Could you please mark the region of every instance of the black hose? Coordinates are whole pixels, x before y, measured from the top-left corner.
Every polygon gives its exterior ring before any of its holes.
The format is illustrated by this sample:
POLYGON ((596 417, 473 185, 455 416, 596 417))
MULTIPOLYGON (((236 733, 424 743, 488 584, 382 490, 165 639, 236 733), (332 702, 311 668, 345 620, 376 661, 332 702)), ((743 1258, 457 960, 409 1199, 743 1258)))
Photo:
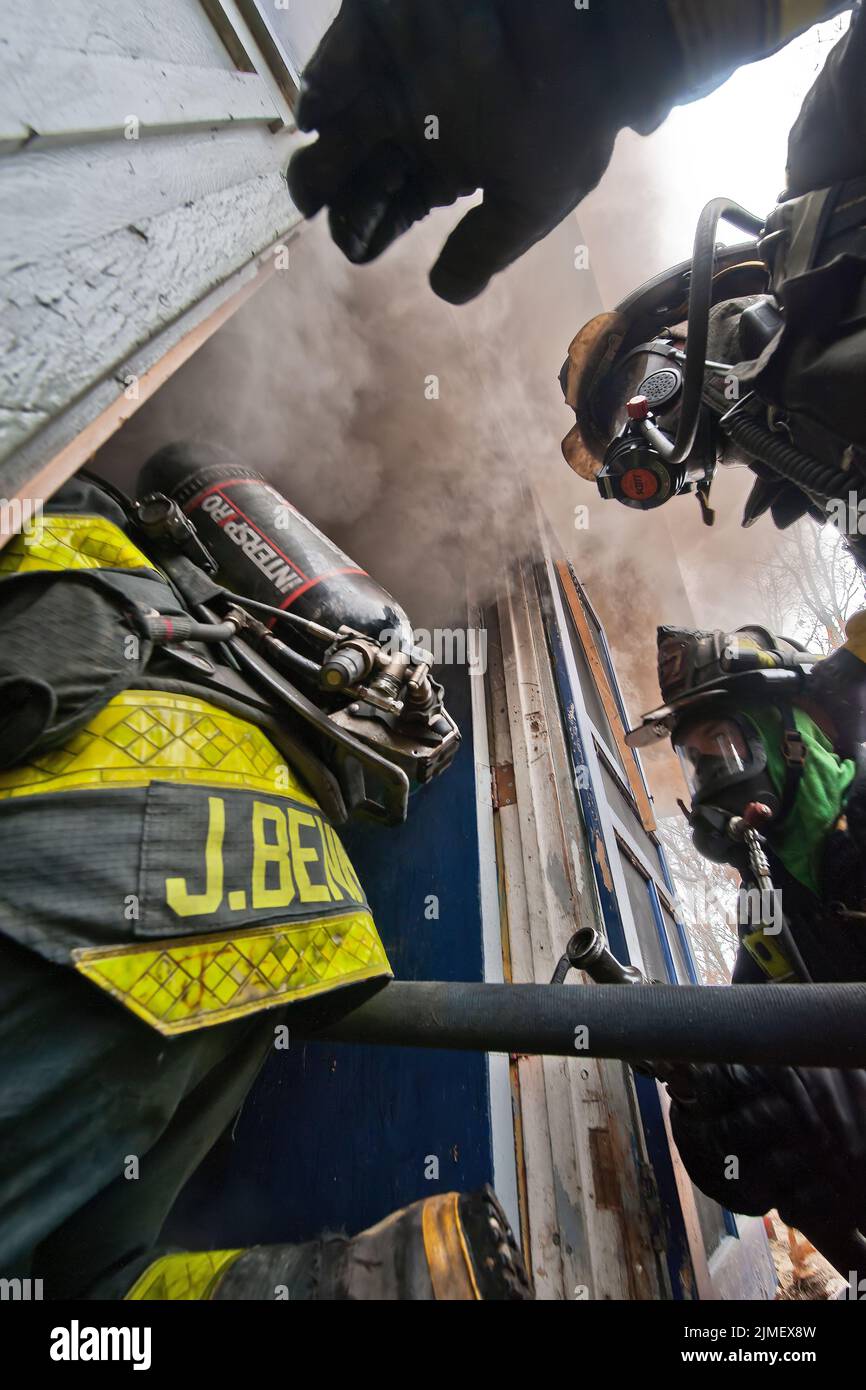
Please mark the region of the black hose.
MULTIPOLYGON (((335 1022, 308 1011, 293 1030, 297 1036, 341 1042, 564 1056, 616 1058, 639 1064, 645 1057, 674 1062, 725 1062, 853 1068, 866 1067, 866 984, 691 986, 660 985, 628 990, 618 985, 560 986, 546 985, 391 981, 360 1005, 345 999, 346 1013, 335 1022)), ((330 1008, 340 1006, 336 996, 330 996, 330 1008)))
POLYGON ((318 690, 321 671, 321 666, 290 647, 285 643, 272 640, 266 645, 266 658, 280 671, 310 684, 318 690))
POLYGON ((753 458, 767 465, 786 480, 801 488, 811 498, 823 503, 839 494, 847 493, 853 482, 852 475, 804 454, 794 446, 753 419, 734 412, 722 427, 730 438, 753 458))
POLYGON ((223 643, 236 636, 238 624, 229 621, 213 623, 196 621, 190 617, 182 616, 166 617, 158 615, 144 618, 144 626, 148 635, 155 645, 175 645, 193 641, 201 643, 223 643))
POLYGON ((672 464, 682 463, 693 450, 698 427, 704 383, 715 260, 715 242, 719 221, 723 218, 745 231, 757 234, 763 227, 763 220, 728 199, 720 198, 709 202, 701 213, 695 236, 689 293, 687 340, 687 355, 683 381, 682 400, 678 428, 672 452, 666 460, 672 464))

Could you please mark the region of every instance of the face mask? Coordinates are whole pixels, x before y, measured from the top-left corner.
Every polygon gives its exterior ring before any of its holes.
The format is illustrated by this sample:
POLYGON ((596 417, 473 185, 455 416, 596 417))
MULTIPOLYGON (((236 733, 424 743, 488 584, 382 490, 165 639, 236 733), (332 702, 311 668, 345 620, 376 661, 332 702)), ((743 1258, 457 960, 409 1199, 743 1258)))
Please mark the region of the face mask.
POLYGON ((772 804, 777 801, 767 771, 767 756, 761 739, 748 721, 736 715, 722 715, 692 722, 674 734, 674 744, 693 805, 713 804, 738 815, 748 802, 770 796, 772 804))
MULTIPOLYGON (((751 802, 763 803, 778 817, 781 810, 788 770, 783 751, 783 721, 779 710, 769 707, 693 721, 674 732, 674 742, 692 799, 691 821, 693 841, 700 854, 717 862, 737 863, 741 851, 726 835, 726 823, 731 815, 740 815, 751 802)), ((847 790, 855 774, 854 762, 837 757, 831 743, 805 711, 795 708, 791 714, 806 753, 793 801, 781 821, 771 821, 762 829, 770 847, 792 875, 818 896, 818 873, 824 841, 841 814, 847 790)))
POLYGON ((765 748, 754 726, 740 714, 724 713, 711 718, 694 719, 674 731, 673 741, 692 800, 690 819, 693 842, 700 853, 715 862, 737 863, 740 848, 725 834, 729 817, 740 815, 751 801, 766 804, 774 814, 779 811, 780 801, 770 776, 765 748))

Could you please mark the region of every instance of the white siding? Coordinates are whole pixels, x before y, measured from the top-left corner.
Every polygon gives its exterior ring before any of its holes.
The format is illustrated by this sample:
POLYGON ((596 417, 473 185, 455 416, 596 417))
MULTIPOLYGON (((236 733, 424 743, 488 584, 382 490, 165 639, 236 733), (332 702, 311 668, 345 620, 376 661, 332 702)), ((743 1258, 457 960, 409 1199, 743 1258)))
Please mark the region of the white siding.
POLYGON ((125 388, 128 365, 155 343, 165 352, 216 295, 292 231, 300 220, 288 197, 284 174, 292 146, 291 114, 283 94, 291 84, 277 78, 248 32, 231 53, 199 0, 0 0, 0 496, 12 496, 125 388))

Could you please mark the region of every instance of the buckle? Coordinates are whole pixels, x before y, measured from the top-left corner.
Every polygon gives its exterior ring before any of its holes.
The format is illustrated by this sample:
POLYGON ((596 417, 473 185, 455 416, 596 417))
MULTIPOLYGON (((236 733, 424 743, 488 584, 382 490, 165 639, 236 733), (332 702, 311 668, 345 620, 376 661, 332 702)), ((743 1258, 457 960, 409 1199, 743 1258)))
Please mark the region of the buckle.
POLYGON ((807 750, 804 738, 799 732, 785 730, 782 741, 782 754, 787 765, 794 766, 803 766, 806 760, 807 750))

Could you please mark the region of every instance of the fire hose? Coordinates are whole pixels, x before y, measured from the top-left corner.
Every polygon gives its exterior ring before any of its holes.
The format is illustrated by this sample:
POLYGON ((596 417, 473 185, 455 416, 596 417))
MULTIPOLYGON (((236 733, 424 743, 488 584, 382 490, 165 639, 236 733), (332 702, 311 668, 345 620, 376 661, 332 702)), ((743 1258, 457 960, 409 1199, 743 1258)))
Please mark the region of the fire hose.
POLYGON ((617 1059, 640 1065, 645 1058, 682 1063, 716 1062, 856 1068, 866 1067, 866 984, 694 986, 651 985, 635 990, 612 984, 573 985, 389 981, 359 1003, 356 997, 330 998, 327 1005, 299 1005, 297 1036, 337 1042, 617 1059), (342 1005, 344 1011, 335 1019, 332 1011, 342 1005))
MULTIPOLYGON (((640 982, 600 944, 598 978, 613 965, 621 971, 620 982, 570 986, 554 979, 553 984, 515 984, 389 981, 360 1004, 344 999, 345 1011, 338 1019, 316 1020, 317 1004, 302 1005, 296 1037, 333 1042, 619 1059, 658 1076, 704 1062, 856 1068, 866 1066, 866 984, 829 984, 702 986, 647 985, 636 989, 621 986, 640 982)), ((845 1278, 866 1276, 866 1239, 855 1229, 832 1222, 804 1233, 845 1278)), ((588 955, 599 942, 582 942, 588 955)))

